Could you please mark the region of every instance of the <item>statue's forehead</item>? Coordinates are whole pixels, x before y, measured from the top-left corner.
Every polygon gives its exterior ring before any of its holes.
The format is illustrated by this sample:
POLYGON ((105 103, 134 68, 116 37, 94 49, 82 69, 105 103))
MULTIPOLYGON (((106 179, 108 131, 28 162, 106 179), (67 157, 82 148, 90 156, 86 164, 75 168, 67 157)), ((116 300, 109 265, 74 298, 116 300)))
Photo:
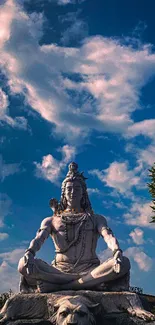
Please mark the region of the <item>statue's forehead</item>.
POLYGON ((76 186, 77 187, 81 187, 81 184, 78 180, 74 179, 73 181, 69 181, 66 183, 66 187, 71 187, 76 186))

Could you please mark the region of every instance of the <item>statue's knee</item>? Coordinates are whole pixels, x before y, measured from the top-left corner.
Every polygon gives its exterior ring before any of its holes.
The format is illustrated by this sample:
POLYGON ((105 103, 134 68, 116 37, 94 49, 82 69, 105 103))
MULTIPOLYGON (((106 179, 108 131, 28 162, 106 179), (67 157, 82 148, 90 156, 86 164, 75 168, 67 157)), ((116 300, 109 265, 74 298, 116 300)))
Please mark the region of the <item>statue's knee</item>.
POLYGON ((27 274, 26 273, 26 270, 23 256, 19 261, 18 266, 18 272, 22 274, 23 275, 27 274))
POLYGON ((131 267, 130 260, 125 256, 123 256, 123 261, 124 267, 127 273, 129 271, 131 267))

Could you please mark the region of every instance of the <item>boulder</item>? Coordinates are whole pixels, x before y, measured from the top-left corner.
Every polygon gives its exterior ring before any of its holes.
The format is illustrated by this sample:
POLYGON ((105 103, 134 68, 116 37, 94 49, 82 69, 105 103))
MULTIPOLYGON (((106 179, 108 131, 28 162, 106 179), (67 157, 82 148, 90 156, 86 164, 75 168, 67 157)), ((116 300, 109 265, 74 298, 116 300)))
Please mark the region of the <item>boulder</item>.
POLYGON ((53 293, 43 294, 39 293, 23 294, 16 294, 9 298, 6 302, 0 313, 0 324, 13 325, 18 325, 23 324, 27 325, 31 324, 44 325, 62 325, 70 323, 80 325, 94 324, 99 325, 103 324, 106 325, 141 325, 145 324, 149 321, 153 325, 155 325, 155 317, 149 310, 145 310, 142 302, 140 298, 136 293, 126 292, 103 292, 84 290, 82 291, 61 291, 53 293), (67 313, 65 310, 66 307, 67 313))

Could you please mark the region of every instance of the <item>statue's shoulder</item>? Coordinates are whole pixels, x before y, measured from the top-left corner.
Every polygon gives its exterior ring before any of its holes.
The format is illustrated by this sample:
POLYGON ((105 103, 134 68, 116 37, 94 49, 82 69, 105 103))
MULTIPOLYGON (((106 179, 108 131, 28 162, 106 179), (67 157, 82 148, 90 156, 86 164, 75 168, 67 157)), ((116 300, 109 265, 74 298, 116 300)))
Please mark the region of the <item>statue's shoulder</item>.
POLYGON ((107 225, 107 220, 106 219, 103 215, 99 214, 94 214, 94 218, 96 219, 96 223, 98 226, 101 225, 106 227, 107 225))
POLYGON ((45 218, 44 218, 41 223, 41 228, 51 227, 52 225, 52 216, 50 216, 45 218))

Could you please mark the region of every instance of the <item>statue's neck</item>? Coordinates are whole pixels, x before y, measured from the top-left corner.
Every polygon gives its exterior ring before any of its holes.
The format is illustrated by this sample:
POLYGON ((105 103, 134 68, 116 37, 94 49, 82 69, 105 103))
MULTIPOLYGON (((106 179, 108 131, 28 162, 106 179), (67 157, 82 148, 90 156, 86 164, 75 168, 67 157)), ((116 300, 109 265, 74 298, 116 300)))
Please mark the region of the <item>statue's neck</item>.
POLYGON ((75 206, 71 205, 67 205, 66 211, 70 212, 74 212, 79 213, 83 212, 83 210, 79 204, 79 206, 77 205, 75 206))

